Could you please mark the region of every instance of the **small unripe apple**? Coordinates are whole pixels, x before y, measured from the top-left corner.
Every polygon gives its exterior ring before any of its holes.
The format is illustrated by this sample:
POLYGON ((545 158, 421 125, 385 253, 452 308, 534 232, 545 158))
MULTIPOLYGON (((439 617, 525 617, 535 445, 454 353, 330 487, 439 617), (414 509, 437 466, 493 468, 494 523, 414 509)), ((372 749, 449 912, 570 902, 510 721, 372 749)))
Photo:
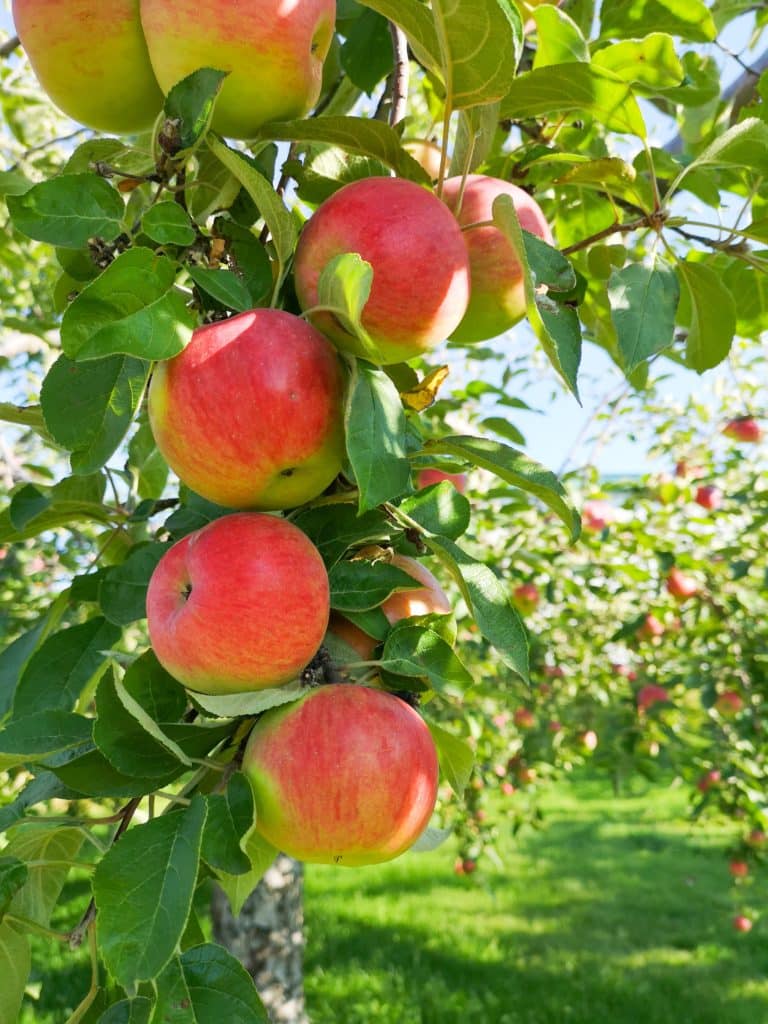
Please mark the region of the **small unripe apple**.
POLYGON ((465 179, 460 176, 447 179, 444 183, 442 197, 463 228, 470 261, 471 292, 466 314, 451 335, 452 340, 465 344, 497 337, 522 319, 527 311, 522 268, 510 243, 500 229, 492 225, 469 227, 493 220, 493 201, 502 194, 511 197, 522 228, 552 245, 553 239, 549 226, 538 204, 527 192, 517 186, 496 178, 471 173, 465 179))
POLYGON ((636 699, 638 710, 642 712, 647 710, 655 704, 669 701, 669 696, 667 690, 663 687, 656 684, 647 684, 638 691, 636 699))
POLYGON ((214 695, 244 692, 282 685, 297 676, 315 655, 322 642, 329 616, 329 580, 322 558, 307 536, 286 520, 270 515, 242 513, 219 518, 173 545, 163 556, 151 576, 147 596, 147 619, 151 642, 160 663, 178 680, 191 690, 214 695))
POLYGON ((718 786, 722 780, 722 773, 717 769, 711 769, 703 774, 697 781, 696 786, 700 792, 705 793, 714 787, 718 786))
POLYGON ((582 510, 582 524, 584 529, 590 532, 601 532, 616 520, 616 509, 610 502, 596 499, 585 501, 582 510))
POLYGON ((418 471, 416 484, 418 489, 422 489, 432 485, 447 481, 453 484, 457 491, 462 494, 465 492, 467 484, 467 475, 463 473, 459 474, 450 474, 437 469, 429 468, 418 471))
POLYGON ((730 874, 735 878, 744 878, 748 876, 749 872, 749 865, 744 859, 735 859, 730 861, 728 866, 730 874))
POLYGON ((434 182, 440 175, 441 157, 441 147, 431 141, 420 139, 410 139, 403 142, 403 147, 422 167, 434 182))
POLYGON ((153 68, 164 93, 197 69, 208 66, 227 73, 214 109, 213 128, 224 135, 236 138, 252 138, 266 121, 300 118, 310 110, 320 94, 323 64, 334 34, 335 0, 225 0, 141 0, 141 19, 153 68))
POLYGON ((515 710, 513 718, 514 724, 519 728, 525 730, 529 730, 535 727, 536 723, 536 719, 533 713, 528 708, 520 707, 515 710))
POLYGON ((733 928, 738 932, 745 933, 749 932, 753 928, 753 923, 751 919, 744 915, 736 915, 732 921, 733 928))
POLYGON ((516 608, 523 614, 528 614, 534 611, 538 606, 540 599, 539 591, 535 584, 529 583, 518 585, 513 591, 513 602, 516 608))
POLYGON ((665 628, 663 623, 652 613, 645 614, 645 616, 638 630, 638 635, 645 639, 655 639, 663 635, 665 628))
POLYGON ((140 21, 139 0, 53 0, 13 0, 13 17, 17 33, 43 89, 62 111, 80 123, 105 132, 129 133, 150 127, 162 109, 163 97, 152 67, 140 21))
POLYGON ((757 420, 750 416, 744 416, 730 420, 723 429, 723 434, 731 439, 747 443, 757 443, 762 439, 763 431, 757 420))
MULTIPOLYGON (((448 337, 464 315, 469 297, 469 259, 465 242, 456 220, 434 194, 411 181, 395 178, 371 177, 346 185, 324 202, 305 225, 297 248, 294 267, 296 291, 302 309, 308 311, 318 306, 318 282, 322 271, 336 256, 354 252, 373 267, 373 281, 370 295, 362 314, 362 325, 378 349, 378 362, 385 364, 402 362, 427 352, 448 337)), ((313 313, 313 322, 341 349, 372 358, 359 343, 330 312, 313 313)))
POLYGON ((719 488, 713 485, 703 485, 698 487, 695 493, 694 501, 702 507, 708 510, 715 510, 722 505, 722 493, 719 488))
POLYGON ((258 309, 198 328, 186 348, 171 360, 156 364, 149 392, 149 417, 157 447, 185 485, 209 500, 226 507, 271 510, 298 506, 320 494, 337 476, 345 456, 342 371, 335 350, 315 328, 289 313, 271 309, 258 309))
POLYGON ((698 585, 695 580, 685 574, 675 567, 673 567, 667 576, 666 585, 668 592, 679 601, 683 601, 698 594, 698 585))
POLYGON ((728 690, 719 694, 715 702, 715 707, 720 714, 724 717, 732 717, 738 714, 744 708, 744 701, 740 694, 733 690, 728 690))
POLYGON ((296 702, 267 711, 253 728, 243 758, 243 770, 252 784, 256 808, 256 828, 271 843, 291 856, 306 862, 357 866, 387 861, 406 851, 425 830, 436 802, 438 783, 437 753, 427 725, 413 708, 392 694, 357 685, 335 684, 317 687, 296 702))

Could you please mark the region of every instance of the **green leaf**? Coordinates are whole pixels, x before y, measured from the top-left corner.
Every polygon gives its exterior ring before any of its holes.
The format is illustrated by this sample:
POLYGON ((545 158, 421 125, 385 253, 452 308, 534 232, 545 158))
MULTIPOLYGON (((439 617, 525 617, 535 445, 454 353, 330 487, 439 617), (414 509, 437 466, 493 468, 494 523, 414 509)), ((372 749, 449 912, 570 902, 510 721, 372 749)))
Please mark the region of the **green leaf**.
POLYGON ((645 124, 640 109, 629 85, 612 73, 582 62, 570 62, 540 68, 518 76, 512 84, 501 104, 500 117, 505 118, 523 118, 587 114, 610 131, 632 134, 643 140, 646 136, 645 124))
POLYGON ((447 538, 426 537, 425 542, 451 574, 459 587, 469 610, 483 635, 495 648, 504 662, 526 682, 529 677, 528 644, 525 630, 504 586, 491 569, 473 558, 447 538))
POLYGON ((307 509, 298 513, 292 520, 312 541, 322 556, 327 569, 331 569, 350 547, 388 539, 393 531, 393 526, 381 511, 374 510, 358 515, 356 504, 344 503, 307 509))
POLYGON ((244 903, 273 862, 278 852, 253 827, 247 834, 240 846, 248 857, 251 865, 250 871, 243 875, 232 875, 222 872, 217 873, 218 881, 228 898, 234 916, 238 916, 244 903))
POLYGON ((202 842, 202 859, 211 867, 233 875, 245 874, 251 870, 251 861, 241 848, 241 841, 254 823, 254 802, 250 784, 241 772, 236 772, 230 779, 225 793, 207 796, 208 811, 202 842))
POLYGON ((9 833, 10 840, 3 852, 5 856, 14 856, 28 864, 28 880, 13 897, 8 912, 34 922, 43 927, 47 927, 70 869, 68 863, 75 860, 84 841, 82 829, 45 824, 44 818, 41 822, 20 824, 9 833), (64 862, 52 864, 47 862, 64 862))
POLYGON ((380 364, 382 358, 376 344, 370 337, 362 324, 362 313, 370 295, 373 278, 373 270, 370 264, 354 253, 345 253, 331 259, 323 268, 318 279, 318 308, 332 314, 350 337, 347 347, 361 357, 380 364))
POLYGON ((462 798, 467 787, 474 767, 475 758, 473 750, 465 740, 455 736, 428 720, 427 724, 436 746, 441 770, 446 780, 458 797, 462 798))
POLYGON ((5 770, 18 765, 38 762, 54 753, 78 747, 90 741, 92 722, 83 716, 60 710, 43 710, 13 720, 0 730, 0 770, 5 770))
POLYGON ((174 955, 189 916, 198 868, 202 836, 206 815, 206 805, 203 796, 196 795, 187 809, 163 815, 131 829, 108 852, 97 866, 93 882, 93 890, 97 908, 97 933, 101 958, 115 979, 125 987, 156 978, 174 955))
POLYGON ((14 1022, 18 1020, 25 989, 31 968, 31 952, 28 938, 9 922, 0 923, 0 976, 3 980, 0 990, 0 1021, 14 1022))
POLYGON ((306 686, 298 680, 296 680, 275 688, 269 688, 236 694, 227 694, 220 696, 215 696, 198 693, 193 694, 196 703, 206 711, 219 717, 232 718, 256 715, 269 709, 298 699, 306 694, 306 686))
POLYGON ((395 386, 386 373, 366 363, 356 360, 350 377, 345 412, 347 452, 359 490, 359 512, 364 512, 402 493, 408 485, 410 474, 406 444, 407 424, 400 396, 395 386))
POLYGON ((66 356, 79 361, 98 359, 118 353, 149 360, 167 359, 181 352, 188 342, 196 321, 187 307, 184 295, 175 288, 176 264, 168 258, 145 248, 135 248, 120 254, 99 277, 85 287, 65 312, 61 326, 62 347, 66 356))
POLYGON ((670 346, 673 340, 675 320, 680 294, 679 284, 673 269, 657 259, 654 266, 632 264, 611 274, 608 285, 608 293, 611 309, 611 317, 617 333, 617 337, 626 375, 631 373, 654 355, 670 346))
POLYGON ((5 541, 37 536, 59 525, 68 525, 73 521, 91 520, 108 524, 111 514, 102 502, 106 480, 99 473, 87 476, 76 476, 67 478, 50 488, 42 488, 26 485, 14 493, 7 514, 9 533, 4 530, 3 516, 0 520, 0 538, 5 541))
POLYGON ((169 544, 157 543, 148 543, 135 547, 123 563, 107 570, 99 587, 99 602, 106 619, 120 627, 146 617, 146 595, 150 579, 161 558, 169 548, 169 544))
POLYGON ((137 477, 138 496, 142 499, 160 499, 167 482, 169 473, 168 466, 157 447, 149 423, 145 420, 131 439, 128 455, 128 470, 137 477))
POLYGON ((148 778, 136 775, 133 767, 128 774, 121 772, 112 765, 102 752, 95 748, 70 759, 62 758, 51 759, 49 766, 51 770, 62 782, 79 796, 86 796, 99 798, 108 797, 126 798, 146 795, 159 789, 171 782, 187 770, 177 761, 177 767, 166 776, 148 778))
POLYGON ((523 39, 522 23, 518 9, 512 0, 432 0, 432 11, 437 32, 444 81, 450 107, 456 110, 501 100, 505 96, 513 81, 522 51, 523 39), (482 59, 476 58, 482 52, 482 59))
POLYGON ((546 285, 549 291, 569 292, 575 288, 577 281, 574 269, 568 259, 560 251, 524 229, 522 235, 528 266, 532 276, 532 280, 535 287, 546 285))
POLYGON ((252 166, 243 154, 231 149, 215 136, 209 135, 206 142, 213 153, 221 162, 240 182, 259 210, 269 230, 277 259, 278 271, 275 290, 281 285, 288 264, 292 257, 298 237, 298 227, 295 219, 287 209, 267 178, 252 166))
POLYGON ((395 625, 385 641, 381 662, 382 669, 402 676, 426 678, 434 689, 440 691, 446 686, 463 690, 473 685, 472 676, 446 641, 435 630, 411 623, 406 619, 395 625))
POLYGON ((733 295, 713 268, 704 264, 687 260, 677 263, 677 274, 683 285, 683 300, 680 304, 686 306, 686 315, 677 318, 688 326, 686 344, 686 364, 699 374, 718 365, 728 356, 736 330, 736 303, 733 295))
POLYGON ((50 506, 51 501, 49 496, 43 493, 33 485, 27 484, 13 494, 9 510, 11 525, 17 530, 23 530, 28 523, 50 506))
POLYGON ((429 454, 442 454, 456 457, 494 473, 502 479, 536 497, 557 514, 569 530, 573 540, 578 538, 580 531, 580 520, 578 514, 566 500, 566 494, 556 475, 517 450, 493 440, 462 435, 456 435, 426 442, 425 448, 429 454))
POLYGON ((190 219, 189 214, 177 203, 173 201, 164 201, 151 206, 142 217, 142 232, 155 241, 163 245, 190 246, 196 238, 196 230, 190 219))
POLYGON ((139 407, 149 373, 149 366, 145 361, 123 356, 116 356, 79 365, 62 355, 52 366, 42 384, 41 403, 47 427, 53 438, 72 454, 72 472, 85 474, 94 472, 106 463, 122 441, 139 407))
POLYGON ((14 699, 14 717, 18 718, 35 713, 41 708, 48 710, 70 710, 89 683, 100 675, 106 664, 108 653, 120 638, 122 630, 98 617, 51 635, 32 656, 19 683, 14 699))
POLYGON ((499 102, 473 107, 459 111, 455 141, 450 159, 449 176, 456 176, 477 170, 491 151, 498 128, 500 118, 499 111, 499 102))
POLYGON ((601 6, 601 36, 613 38, 629 38, 655 31, 670 33, 690 42, 710 42, 716 37, 716 27, 709 10, 701 0, 613 0, 601 6))
POLYGON ((0 402, 0 421, 6 422, 29 428, 45 438, 49 437, 40 406, 19 406, 9 403, 0 402))
POLYGON ((402 28, 406 35, 417 60, 434 73, 440 73, 441 67, 440 47, 434 21, 430 9, 420 0, 359 0, 360 4, 379 13, 402 28))
POLYGON ((188 150, 195 146, 209 128, 213 114, 216 100, 228 72, 205 67, 197 70, 173 86, 166 98, 164 108, 166 117, 174 122, 174 153, 188 150))
POLYGON ((732 168, 739 171, 746 170, 754 174, 763 175, 768 174, 768 124, 758 118, 747 118, 727 130, 685 167, 680 172, 667 194, 667 198, 678 189, 685 176, 692 171, 706 167, 719 167, 732 168))
POLYGON ((0 718, 4 717, 11 707, 17 685, 31 657, 52 630, 56 628, 68 606, 69 593, 64 592, 55 599, 44 614, 40 616, 31 628, 17 638, 0 652, 0 718))
POLYGON ((538 45, 534 56, 533 69, 537 68, 576 61, 581 62, 588 62, 590 58, 588 46, 579 26, 563 11, 550 3, 536 8, 533 12, 533 18, 536 24, 538 45))
POLYGON ((466 531, 469 525, 471 511, 469 501, 447 480, 420 490, 416 495, 404 499, 400 505, 401 510, 430 533, 456 539, 466 531))
POLYGON ((682 82, 685 74, 684 69, 677 55, 672 37, 662 32, 653 32, 642 39, 631 40, 611 45, 596 52, 592 60, 593 66, 600 67, 612 72, 628 83, 635 84, 654 94, 656 90, 674 88, 682 82))
POLYGON ((325 117, 268 123, 260 131, 260 138, 292 142, 318 143, 338 147, 346 152, 373 158, 391 168, 401 177, 425 184, 430 183, 429 176, 413 157, 403 149, 398 132, 384 122, 364 117, 325 117))
POLYGON ((386 19, 371 10, 366 10, 356 19, 347 33, 341 48, 341 64, 348 77, 356 86, 370 95, 381 80, 392 71, 394 62, 391 37, 386 19))
POLYGON ((330 571, 329 576, 331 595, 331 607, 339 611, 364 611, 379 605, 397 590, 418 588, 423 585, 403 570, 383 561, 373 562, 362 559, 351 561, 339 561, 330 571))
POLYGON ((130 1000, 126 999, 112 1005, 99 1018, 97 1024, 149 1024, 152 1011, 152 1001, 144 996, 130 1000))
POLYGON ((247 312, 254 306, 251 294, 246 284, 233 271, 221 269, 210 269, 189 265, 185 268, 195 284, 205 293, 228 309, 238 312, 247 312))
POLYGON ((16 857, 0 856, 0 923, 7 911, 14 896, 28 880, 29 872, 26 864, 16 857))
POLYGON ((123 686, 139 704, 158 722, 172 722, 178 720, 185 711, 187 704, 186 694, 182 686, 161 666, 152 650, 148 650, 129 666, 123 678, 123 686))
POLYGON ((251 298, 251 308, 261 305, 268 299, 272 288, 272 267, 265 247, 250 230, 230 221, 220 218, 216 223, 216 229, 227 242, 232 269, 244 283, 251 298))
POLYGON ((94 174, 61 175, 38 184, 20 196, 7 196, 7 206, 15 227, 28 237, 62 247, 81 248, 92 238, 100 238, 107 242, 113 241, 123 230, 124 202, 119 193, 104 179, 94 174))
POLYGON ((71 799, 75 796, 56 776, 49 772, 41 772, 22 789, 15 799, 0 808, 0 832, 5 832, 20 820, 28 809, 48 800, 57 799, 71 799))
POLYGON ((250 976, 242 965, 220 945, 206 944, 188 950, 171 961, 163 972, 157 983, 157 1001, 152 1024, 222 1024, 225 1020, 229 1024, 268 1024, 269 1019, 260 1000, 250 976))

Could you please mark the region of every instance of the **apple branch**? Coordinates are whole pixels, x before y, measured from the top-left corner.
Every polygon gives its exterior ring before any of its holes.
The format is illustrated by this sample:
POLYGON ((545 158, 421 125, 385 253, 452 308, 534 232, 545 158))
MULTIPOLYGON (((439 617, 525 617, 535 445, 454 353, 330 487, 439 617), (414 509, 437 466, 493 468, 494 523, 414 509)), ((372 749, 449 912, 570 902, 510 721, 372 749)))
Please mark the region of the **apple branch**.
POLYGON ((393 45, 394 61, 395 65, 391 85, 391 103, 389 117, 390 126, 395 126, 406 117, 409 80, 409 60, 407 39, 402 29, 393 22, 389 22, 389 27, 393 45))
POLYGON ((20 45, 20 40, 17 35, 12 37, 0 46, 0 59, 7 59, 20 45))

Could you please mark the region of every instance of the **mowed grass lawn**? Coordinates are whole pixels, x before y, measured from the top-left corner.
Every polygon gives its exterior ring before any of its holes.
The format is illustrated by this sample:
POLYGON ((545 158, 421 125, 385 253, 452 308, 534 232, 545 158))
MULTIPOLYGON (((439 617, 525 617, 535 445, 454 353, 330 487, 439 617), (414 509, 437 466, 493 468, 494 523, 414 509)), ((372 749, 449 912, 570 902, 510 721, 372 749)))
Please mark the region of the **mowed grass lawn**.
MULTIPOLYGON (((768 880, 759 876, 745 885, 732 886, 725 851, 734 831, 712 825, 690 826, 684 820, 686 795, 679 789, 653 788, 643 795, 614 799, 604 782, 582 782, 554 789, 545 797, 546 828, 502 840, 503 869, 488 862, 473 877, 455 877, 451 844, 430 855, 410 855, 382 867, 357 870, 309 867, 306 884, 306 983, 308 1006, 313 1024, 765 1024, 768 1020, 768 880), (746 905, 766 915, 747 936, 731 930, 732 915, 746 905)), ((43 982, 40 998, 25 1003, 21 1024, 61 1024, 87 987, 88 966, 46 940, 34 940, 37 965, 32 981, 43 982)), ((72 898, 53 922, 67 928, 87 897, 87 882, 74 882, 66 894, 72 898)))

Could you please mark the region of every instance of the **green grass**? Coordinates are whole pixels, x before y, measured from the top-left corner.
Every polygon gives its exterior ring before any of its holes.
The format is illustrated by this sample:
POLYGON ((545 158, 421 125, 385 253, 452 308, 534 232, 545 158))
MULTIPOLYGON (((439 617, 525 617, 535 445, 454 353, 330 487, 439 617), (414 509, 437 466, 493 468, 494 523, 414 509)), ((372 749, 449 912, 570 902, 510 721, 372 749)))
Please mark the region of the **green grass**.
MULTIPOLYGON (((451 844, 430 855, 410 855, 382 867, 357 870, 309 867, 306 885, 306 989, 312 1024, 764 1024, 768 1019, 768 903, 761 878, 736 888, 730 883, 724 851, 734 832, 711 825, 691 827, 684 822, 685 793, 656 788, 642 796, 614 799, 603 782, 584 782, 552 791, 545 802, 547 828, 502 840, 503 869, 486 862, 474 877, 455 877, 451 844), (747 936, 732 931, 730 917, 745 903, 766 915, 747 936)), ((43 983, 41 998, 27 1003, 20 1024, 61 1024, 88 986, 88 966, 54 944, 35 939, 36 970, 32 980, 43 983)), ((70 885, 54 926, 71 927, 87 898, 87 883, 76 881, 70 885)))

